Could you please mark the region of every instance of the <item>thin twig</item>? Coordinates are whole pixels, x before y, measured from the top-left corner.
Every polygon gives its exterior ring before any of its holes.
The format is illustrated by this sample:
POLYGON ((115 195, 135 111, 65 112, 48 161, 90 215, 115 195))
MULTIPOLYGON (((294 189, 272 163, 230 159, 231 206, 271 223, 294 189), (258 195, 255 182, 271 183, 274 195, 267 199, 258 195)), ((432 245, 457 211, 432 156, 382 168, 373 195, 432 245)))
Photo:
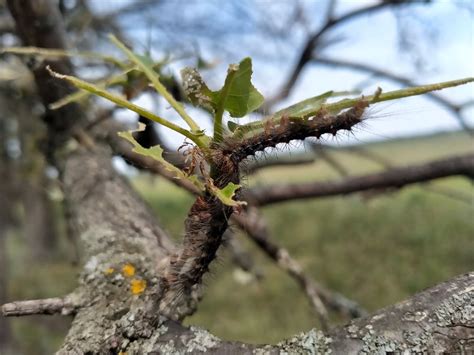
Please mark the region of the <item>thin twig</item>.
POLYGON ((236 266, 237 266, 242 270, 252 275, 255 279, 260 280, 264 277, 262 270, 258 268, 253 257, 241 244, 231 229, 227 229, 223 237, 224 241, 224 245, 229 252, 232 260, 236 266))
POLYGON ((312 145, 311 146, 311 147, 316 154, 322 159, 341 176, 346 177, 350 174, 347 170, 338 160, 331 156, 326 147, 321 144, 316 143, 312 145))
POLYGON ((76 303, 72 301, 72 297, 70 295, 60 298, 61 297, 43 299, 22 301, 16 301, 2 305, 0 309, 1 313, 4 317, 20 316, 39 315, 37 314, 50 315, 54 314, 69 315, 74 314, 80 306, 76 303))
POLYGON ((269 241, 266 223, 255 208, 249 208, 245 214, 234 214, 233 219, 246 233, 255 244, 259 247, 284 270, 294 278, 302 288, 309 300, 312 307, 319 319, 323 330, 327 330, 329 327, 328 313, 322 301, 319 296, 319 292, 310 278, 304 274, 303 270, 297 261, 292 258, 286 249, 276 246, 269 241))

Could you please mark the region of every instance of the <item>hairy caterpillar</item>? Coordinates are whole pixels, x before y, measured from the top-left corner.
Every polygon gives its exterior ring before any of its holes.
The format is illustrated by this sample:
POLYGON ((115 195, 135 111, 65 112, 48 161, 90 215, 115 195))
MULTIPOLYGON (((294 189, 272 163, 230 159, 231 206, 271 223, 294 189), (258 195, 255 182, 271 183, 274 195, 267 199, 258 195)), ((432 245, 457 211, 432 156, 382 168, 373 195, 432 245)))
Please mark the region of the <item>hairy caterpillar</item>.
POLYGON ((334 135, 342 130, 351 130, 353 126, 359 123, 363 120, 363 114, 365 110, 369 105, 369 102, 365 100, 360 100, 354 107, 337 115, 329 115, 323 107, 315 116, 307 119, 295 118, 284 116, 282 118, 278 125, 271 122, 265 122, 263 131, 261 133, 239 141, 226 140, 222 145, 223 153, 231 156, 233 160, 240 162, 249 156, 253 156, 256 152, 261 151, 268 147, 274 147, 280 143, 288 143, 293 140, 303 140, 309 137, 314 137, 319 138, 324 134, 328 133, 334 135))
MULTIPOLYGON (((182 247, 180 251, 171 256, 169 267, 163 279, 165 287, 165 293, 160 305, 160 311, 169 316, 180 317, 178 310, 183 294, 190 294, 195 286, 201 283, 202 277, 208 270, 210 264, 215 257, 223 235, 228 226, 228 220, 233 211, 231 207, 223 205, 217 198, 208 193, 203 196, 198 196, 188 214, 185 224, 185 235, 182 247)), ((353 126, 361 122, 365 110, 369 105, 368 101, 362 99, 351 108, 337 115, 331 115, 323 108, 314 116, 307 119, 295 118, 283 116, 278 124, 269 121, 264 123, 263 131, 248 138, 236 140, 225 139, 222 143, 211 146, 211 154, 213 169, 211 176, 215 185, 219 188, 223 188, 230 182, 239 183, 240 177, 239 164, 248 157, 252 156, 268 147, 274 147, 280 143, 288 143, 293 140, 303 140, 308 137, 319 137, 327 133, 334 135, 341 130, 351 130, 353 126)))

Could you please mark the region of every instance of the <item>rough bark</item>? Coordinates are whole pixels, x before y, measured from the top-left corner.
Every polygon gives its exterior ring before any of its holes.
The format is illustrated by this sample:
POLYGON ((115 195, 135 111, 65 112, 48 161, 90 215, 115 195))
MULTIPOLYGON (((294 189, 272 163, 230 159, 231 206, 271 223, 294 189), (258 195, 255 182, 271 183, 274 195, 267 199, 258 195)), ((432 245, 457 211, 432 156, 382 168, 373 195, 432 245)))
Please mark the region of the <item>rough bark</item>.
MULTIPOLYGON (((49 110, 48 105, 73 92, 73 88, 66 83, 59 84, 53 81, 46 68, 49 64, 55 71, 65 74, 70 74, 74 71, 71 62, 64 58, 56 61, 44 60, 33 63, 30 67, 34 76, 38 94, 44 104, 45 112, 43 119, 50 129, 54 130, 55 134, 50 134, 46 152, 50 159, 56 148, 65 142, 84 120, 82 112, 77 104, 72 104, 55 111, 49 110)), ((59 9, 48 0, 8 0, 7 4, 15 23, 17 33, 25 46, 33 46, 47 48, 56 48, 63 49, 67 48, 64 28, 59 9)))
POLYGON ((156 223, 154 217, 128 185, 112 168, 108 152, 104 148, 96 147, 94 152, 80 148, 67 159, 64 169, 64 191, 69 200, 73 222, 80 238, 84 268, 80 278, 77 294, 78 303, 88 305, 78 311, 60 353, 85 353, 89 351, 99 353, 127 347, 127 341, 143 338, 150 336, 159 317, 157 308, 162 292, 160 275, 169 255, 173 249, 171 242, 156 223), (142 282, 144 292, 133 292, 133 285, 142 282))

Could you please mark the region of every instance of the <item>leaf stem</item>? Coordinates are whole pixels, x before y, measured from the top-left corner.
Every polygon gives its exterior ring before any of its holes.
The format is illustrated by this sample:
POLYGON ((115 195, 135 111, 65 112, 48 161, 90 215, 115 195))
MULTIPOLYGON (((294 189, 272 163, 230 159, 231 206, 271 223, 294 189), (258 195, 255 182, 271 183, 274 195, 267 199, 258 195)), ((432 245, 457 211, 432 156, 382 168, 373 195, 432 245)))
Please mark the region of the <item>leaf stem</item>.
POLYGON ((214 117, 214 133, 213 140, 216 142, 221 142, 223 139, 223 126, 222 124, 223 114, 231 85, 237 71, 230 68, 228 74, 226 78, 226 82, 224 85, 220 100, 214 117))
POLYGON ((181 104, 175 100, 173 96, 168 92, 164 85, 160 82, 158 74, 148 65, 140 58, 136 55, 121 42, 113 35, 109 35, 109 39, 120 49, 127 55, 129 59, 139 67, 145 74, 151 82, 158 93, 162 95, 175 110, 184 120, 188 125, 190 127, 191 131, 196 132, 200 131, 200 127, 198 125, 186 112, 181 104))
POLYGON ((81 57, 86 59, 101 60, 111 63, 123 69, 126 64, 117 59, 112 56, 104 55, 100 53, 93 52, 87 51, 81 51, 77 52, 67 51, 59 49, 55 49, 35 47, 12 47, 0 49, 0 53, 9 53, 21 55, 35 55, 50 58, 73 57, 81 57))
POLYGON ((47 68, 51 75, 57 78, 65 80, 77 87, 107 99, 122 107, 127 108, 143 116, 175 131, 190 139, 200 147, 202 147, 202 142, 200 137, 177 125, 148 111, 143 108, 128 101, 117 95, 111 93, 97 86, 72 76, 59 74, 48 67, 47 68))
MULTIPOLYGON (((321 101, 316 100, 312 103, 307 100, 302 102, 307 102, 308 108, 300 112, 294 117, 304 119, 315 115, 322 107, 331 114, 337 114, 342 110, 353 107, 356 103, 363 99, 367 100, 371 104, 386 101, 394 100, 406 97, 421 95, 430 92, 452 87, 463 85, 474 81, 473 77, 438 83, 405 88, 377 95, 363 96, 351 99, 344 99, 334 103, 321 105, 321 101), (310 109, 310 104, 315 103, 314 109, 310 109)), ((247 134, 259 129, 263 128, 263 120, 261 120, 241 126, 234 131, 234 137, 240 137, 245 134, 247 134)), ((284 109, 268 117, 276 123, 280 121, 282 114, 286 109, 284 109)), ((288 108, 291 109, 300 104, 296 104, 288 108)), ((321 97, 326 94, 316 97, 316 99, 321 97)))

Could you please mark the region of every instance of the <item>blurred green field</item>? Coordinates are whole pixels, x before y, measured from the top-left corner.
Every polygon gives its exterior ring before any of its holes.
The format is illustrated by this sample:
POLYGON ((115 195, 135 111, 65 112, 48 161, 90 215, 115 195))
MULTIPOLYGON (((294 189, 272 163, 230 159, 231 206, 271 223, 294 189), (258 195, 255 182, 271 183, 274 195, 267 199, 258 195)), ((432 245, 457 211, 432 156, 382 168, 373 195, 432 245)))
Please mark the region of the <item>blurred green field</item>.
MULTIPOLYGON (((359 302, 370 311, 398 301, 416 292, 458 274, 474 270, 474 204, 472 183, 462 178, 448 178, 429 185, 453 188, 471 198, 470 202, 456 200, 417 186, 369 198, 361 195, 291 202, 265 208, 263 212, 266 217, 274 239, 288 250, 318 282, 359 302)), ((245 235, 238 234, 239 240, 252 255, 265 276, 261 281, 252 280, 244 285, 225 248, 221 249, 218 261, 213 263, 211 274, 206 279, 205 296, 196 314, 186 320, 187 324, 199 325, 224 338, 254 342, 275 342, 296 333, 319 325, 297 284, 270 261, 246 239, 245 235)), ((58 295, 74 287, 77 269, 65 261, 67 253, 48 264, 27 268, 21 260, 21 245, 11 237, 9 248, 13 265, 10 289, 13 298, 33 298, 58 295)), ((401 165, 473 151, 473 139, 459 132, 428 137, 370 144, 367 148, 401 165)), ((134 177, 133 183, 157 213, 159 220, 166 229, 179 240, 183 231, 183 220, 192 201, 192 197, 164 180, 146 175, 134 177)), ((266 169, 244 181, 250 186, 289 181, 304 181, 339 178, 323 160, 307 166, 266 169)), ((66 330, 52 327, 48 333, 28 320, 14 320, 16 334, 30 334, 32 342, 48 341, 47 349, 58 342, 66 330)), ((378 165, 339 149, 330 153, 352 173, 357 174, 380 169, 378 165)), ((342 321, 334 316, 335 323, 342 321)))

